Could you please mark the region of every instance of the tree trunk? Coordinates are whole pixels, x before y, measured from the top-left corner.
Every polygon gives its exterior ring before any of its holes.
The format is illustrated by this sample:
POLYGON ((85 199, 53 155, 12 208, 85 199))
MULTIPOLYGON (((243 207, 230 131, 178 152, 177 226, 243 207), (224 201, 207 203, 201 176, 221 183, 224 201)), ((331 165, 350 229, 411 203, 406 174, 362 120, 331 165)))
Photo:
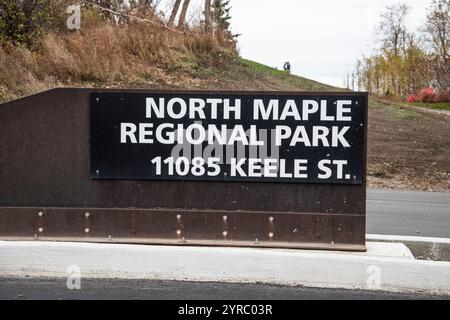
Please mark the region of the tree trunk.
POLYGON ((171 15, 169 19, 168 24, 169 26, 173 26, 174 22, 180 6, 181 2, 181 0, 176 0, 174 4, 174 6, 172 10, 171 15))
POLYGON ((187 10, 189 6, 190 0, 184 0, 179 20, 178 25, 180 28, 184 28, 186 25, 185 21, 186 19, 187 10))
POLYGON ((210 32, 211 28, 211 0, 205 0, 205 13, 204 11, 205 19, 205 32, 210 32))

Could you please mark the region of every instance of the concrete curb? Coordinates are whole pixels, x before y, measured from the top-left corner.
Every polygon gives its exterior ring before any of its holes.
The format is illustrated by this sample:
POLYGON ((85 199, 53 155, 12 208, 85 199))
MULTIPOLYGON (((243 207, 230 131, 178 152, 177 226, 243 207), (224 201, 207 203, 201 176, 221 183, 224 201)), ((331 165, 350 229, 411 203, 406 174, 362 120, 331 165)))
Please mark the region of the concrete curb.
POLYGON ((424 242, 435 243, 450 244, 450 238, 429 237, 415 236, 411 236, 391 235, 369 234, 366 235, 366 240, 369 241, 375 241, 398 242, 424 242))
POLYGON ((407 248, 401 244, 368 242, 368 253, 358 253, 273 249, 207 247, 154 246, 30 241, 18 242, 0 241, 0 276, 65 277, 71 276, 67 271, 70 266, 79 266, 83 278, 118 278, 230 282, 245 283, 262 283, 330 288, 365 289, 392 291, 418 291, 450 295, 450 262, 423 261, 414 259, 407 248))
POLYGON ((366 237, 367 241, 376 241, 396 243, 401 243, 408 247, 408 248, 412 253, 415 258, 424 260, 441 261, 450 261, 450 239, 446 238, 423 237, 413 236, 380 235, 368 234, 366 237))

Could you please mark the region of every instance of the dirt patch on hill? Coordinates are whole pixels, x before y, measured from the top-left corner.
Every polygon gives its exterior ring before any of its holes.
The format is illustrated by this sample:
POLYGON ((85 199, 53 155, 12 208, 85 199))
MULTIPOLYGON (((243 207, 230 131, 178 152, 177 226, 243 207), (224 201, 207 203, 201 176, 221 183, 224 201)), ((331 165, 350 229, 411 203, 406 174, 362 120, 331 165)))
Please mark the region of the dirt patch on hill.
POLYGON ((410 189, 428 191, 450 191, 450 121, 444 117, 403 109, 374 99, 370 104, 369 113, 368 148, 368 181, 370 187, 384 187, 400 189, 410 189))

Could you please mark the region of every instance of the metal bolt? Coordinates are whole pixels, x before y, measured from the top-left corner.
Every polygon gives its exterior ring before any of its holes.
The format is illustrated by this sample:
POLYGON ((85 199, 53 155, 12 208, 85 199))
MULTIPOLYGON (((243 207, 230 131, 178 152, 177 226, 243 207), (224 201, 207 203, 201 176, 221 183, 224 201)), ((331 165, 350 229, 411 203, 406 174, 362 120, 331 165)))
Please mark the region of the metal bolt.
POLYGON ((228 219, 226 215, 224 215, 223 218, 224 221, 228 221, 226 220, 228 219))
POLYGON ((90 215, 90 213, 88 212, 87 213, 86 211, 85 216, 87 219, 90 215))
POLYGON ((269 221, 272 222, 274 221, 274 218, 273 217, 269 217, 269 221))
POLYGON ((225 238, 228 234, 228 232, 227 231, 223 231, 223 236, 225 236, 225 238))
POLYGON ((178 221, 179 220, 181 219, 181 215, 179 213, 177 216, 178 221))
POLYGON ((181 235, 181 230, 177 230, 176 233, 177 235, 181 235))
POLYGON ((41 211, 42 212, 38 212, 38 216, 41 217, 43 216, 43 212, 41 211))
POLYGON ((88 228, 86 228, 84 229, 85 233, 89 233, 90 231, 90 229, 88 228))
POLYGON ((270 238, 273 238, 274 234, 275 233, 271 232, 268 234, 270 238))
POLYGON ((44 227, 39 227, 38 230, 41 234, 42 233, 44 229, 42 228, 44 227))

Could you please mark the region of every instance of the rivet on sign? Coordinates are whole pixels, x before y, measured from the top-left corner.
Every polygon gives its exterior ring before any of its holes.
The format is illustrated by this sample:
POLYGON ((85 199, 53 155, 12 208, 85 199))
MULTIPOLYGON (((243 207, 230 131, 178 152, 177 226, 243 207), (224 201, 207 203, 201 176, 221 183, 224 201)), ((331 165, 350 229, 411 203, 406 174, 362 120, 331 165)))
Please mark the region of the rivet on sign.
POLYGON ((177 230, 176 233, 177 235, 181 235, 181 230, 177 230))
POLYGON ((270 222, 273 222, 274 220, 273 216, 272 218, 271 216, 269 219, 270 222))
POLYGON ((85 215, 86 218, 90 216, 90 213, 88 212, 86 212, 85 215))
POLYGON ((224 222, 225 221, 227 221, 227 216, 225 214, 223 217, 224 222))
POLYGON ((42 233, 44 229, 41 227, 39 227, 38 230, 41 234, 42 233))
POLYGON ((273 238, 274 234, 273 232, 270 232, 269 235, 270 238, 273 238))
POLYGON ((89 233, 90 231, 90 229, 88 228, 86 228, 84 229, 85 233, 89 233))
POLYGON ((179 213, 177 216, 178 221, 179 220, 181 219, 181 215, 179 213))
POLYGON ((38 212, 38 216, 42 217, 43 216, 43 212, 41 211, 42 212, 38 212))
POLYGON ((228 232, 227 231, 223 231, 223 236, 227 236, 228 232))

